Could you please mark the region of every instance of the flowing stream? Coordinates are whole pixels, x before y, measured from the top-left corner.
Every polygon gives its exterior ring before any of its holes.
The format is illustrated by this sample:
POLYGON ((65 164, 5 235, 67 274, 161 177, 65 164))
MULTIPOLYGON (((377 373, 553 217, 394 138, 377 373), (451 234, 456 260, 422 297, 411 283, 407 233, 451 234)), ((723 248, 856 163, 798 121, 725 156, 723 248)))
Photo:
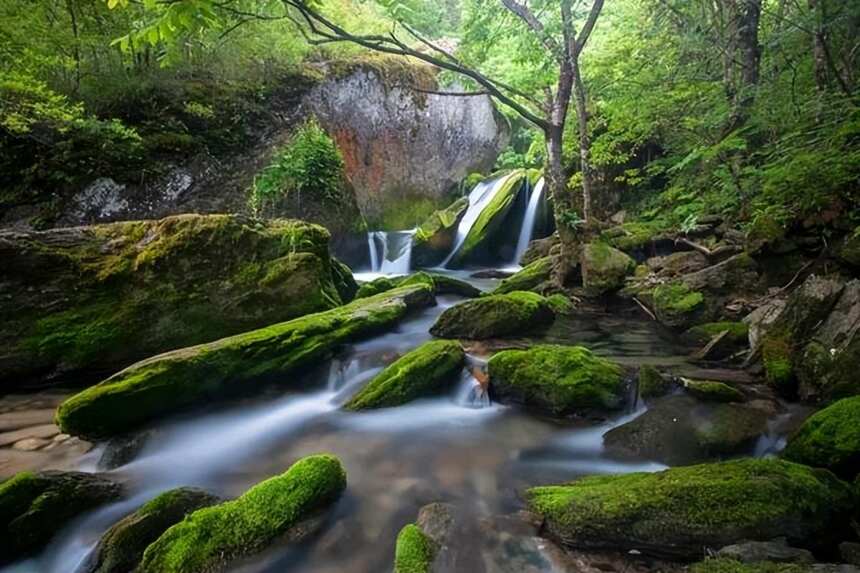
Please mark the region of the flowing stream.
MULTIPOLYGON (((91 512, 64 529, 40 556, 4 569, 4 573, 68 573, 76 571, 108 527, 162 491, 182 485, 199 486, 226 498, 238 496, 256 483, 286 470, 297 458, 317 452, 330 452, 341 458, 348 475, 348 490, 335 506, 319 535, 298 546, 278 544, 230 569, 243 572, 374 573, 391 570, 397 531, 414 520, 420 507, 435 500, 455 503, 467 525, 464 533, 452 539, 450 550, 461 556, 457 570, 482 572, 556 571, 551 546, 531 536, 508 538, 498 525, 522 508, 521 493, 528 486, 571 480, 585 474, 659 470, 666 466, 646 461, 634 463, 615 461, 603 452, 602 434, 642 412, 634 409, 600 425, 558 424, 492 402, 474 374, 488 357, 470 353, 467 368, 446 396, 417 401, 401 407, 358 413, 345 412, 339 407, 387 364, 429 338, 429 328, 441 312, 461 299, 440 295, 438 305, 414 315, 390 332, 353 344, 300 380, 285 380, 284 386, 270 388, 264 395, 191 413, 159 423, 144 450, 131 462, 108 473, 128 484, 126 499, 91 512)), ((587 342, 595 351, 620 361, 673 363, 684 360, 653 322, 622 317, 579 316, 564 320, 541 338, 550 341, 587 342)))

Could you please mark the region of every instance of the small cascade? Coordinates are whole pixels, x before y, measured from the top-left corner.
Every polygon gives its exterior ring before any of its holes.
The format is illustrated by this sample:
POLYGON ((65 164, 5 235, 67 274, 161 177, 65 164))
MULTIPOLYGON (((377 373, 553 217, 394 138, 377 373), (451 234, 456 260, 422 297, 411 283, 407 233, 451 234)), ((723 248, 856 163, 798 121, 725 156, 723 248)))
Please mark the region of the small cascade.
POLYGON ((531 193, 516 246, 513 262, 514 265, 519 265, 522 258, 531 240, 533 234, 536 218, 543 194, 545 183, 544 178, 540 178, 531 193))
POLYGON ((488 392, 485 385, 475 376, 475 372, 481 371, 477 366, 468 365, 463 371, 456 390, 455 401, 457 405, 468 408, 477 409, 489 407, 491 404, 488 392))
POLYGON ((412 244, 415 229, 406 231, 387 232, 383 231, 372 231, 368 233, 368 243, 372 272, 390 275, 404 275, 410 273, 412 244))
POLYGON ((465 241, 472 227, 482 212, 489 204, 510 176, 503 176, 495 179, 482 181, 476 185, 469 195, 469 205, 466 212, 460 222, 458 226, 453 248, 440 265, 443 269, 448 265, 465 241))

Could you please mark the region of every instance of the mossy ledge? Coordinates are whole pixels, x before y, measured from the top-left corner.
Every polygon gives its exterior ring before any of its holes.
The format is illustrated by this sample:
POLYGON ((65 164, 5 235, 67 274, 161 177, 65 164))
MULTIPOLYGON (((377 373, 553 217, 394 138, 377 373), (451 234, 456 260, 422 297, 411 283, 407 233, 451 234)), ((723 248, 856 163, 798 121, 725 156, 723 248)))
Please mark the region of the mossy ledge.
POLYGON ((408 524, 398 533, 395 550, 394 573, 429 573, 437 550, 436 543, 415 524, 408 524))
POLYGON ((653 555, 693 560, 701 557, 703 548, 720 548, 740 540, 767 540, 784 535, 792 545, 827 546, 841 536, 855 502, 852 487, 827 471, 779 460, 765 459, 743 459, 733 461, 673 468, 655 473, 637 473, 615 476, 591 476, 563 485, 531 488, 526 492, 530 510, 544 516, 546 532, 569 547, 584 549, 638 550, 653 555))
POLYGON ((165 353, 137 363, 68 399, 58 407, 56 422, 65 433, 90 437, 103 437, 130 431, 157 418, 197 404, 253 391, 273 379, 295 381, 302 369, 332 355, 342 344, 375 334, 396 324, 411 310, 435 304, 433 294, 429 286, 419 284, 402 287, 340 307, 205 344, 165 353))
POLYGON ((516 291, 506 294, 490 295, 458 304, 445 310, 439 317, 430 330, 434 336, 445 338, 476 339, 501 338, 513 335, 520 336, 539 329, 549 327, 555 318, 554 312, 545 298, 535 293, 522 291, 516 291))
POLYGON ((550 257, 543 257, 526 266, 513 275, 501 281, 491 294, 505 294, 516 291, 530 291, 549 280, 552 268, 550 257))
POLYGON ((826 468, 846 479, 852 479, 860 473, 860 396, 840 400, 809 417, 790 439, 783 453, 786 459, 811 466, 826 468))
POLYGON ((192 573, 221 570, 233 559, 258 552, 276 539, 289 534, 292 529, 332 505, 346 488, 346 474, 339 460, 332 455, 320 454, 300 459, 284 473, 257 484, 237 499, 195 511, 179 523, 171 527, 145 550, 139 571, 143 573, 162 573, 175 572, 192 573))
POLYGON ((508 350, 497 353, 489 361, 490 391, 494 398, 502 402, 521 404, 527 408, 557 416, 580 415, 617 410, 623 403, 624 386, 621 367, 595 355, 586 348, 578 346, 538 345, 526 350, 508 350))
POLYGON ((99 505, 118 499, 122 494, 122 488, 119 484, 99 476, 87 473, 46 471, 37 473, 29 472, 19 473, 0 484, 0 532, 4 541, 0 544, 0 564, 32 554, 48 543, 55 533, 74 518, 99 505))
POLYGON ((446 275, 421 271, 411 275, 400 277, 380 277, 372 281, 362 284, 355 298, 363 298, 384 292, 400 286, 421 283, 426 284, 432 288, 436 294, 449 294, 472 298, 480 296, 483 291, 466 282, 446 275))
POLYGON ((399 406, 421 397, 441 393, 453 382, 465 363, 465 353, 457 341, 438 340, 425 343, 398 359, 376 376, 345 405, 345 409, 354 411, 378 408, 399 406))

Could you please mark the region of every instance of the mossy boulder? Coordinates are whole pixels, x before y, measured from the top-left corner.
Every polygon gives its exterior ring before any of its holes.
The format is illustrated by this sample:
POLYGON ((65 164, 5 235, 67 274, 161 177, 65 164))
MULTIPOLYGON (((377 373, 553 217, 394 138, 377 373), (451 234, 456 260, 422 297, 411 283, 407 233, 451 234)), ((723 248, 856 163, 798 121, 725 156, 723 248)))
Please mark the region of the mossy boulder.
POLYGON ((546 297, 547 301, 552 310, 554 311, 557 316, 572 314, 576 308, 572 300, 564 294, 557 293, 546 297))
POLYGON ((146 549, 139 569, 141 573, 162 573, 170 571, 181 571, 187 573, 223 570, 232 560, 258 552, 276 540, 296 538, 307 532, 302 528, 302 523, 317 516, 337 501, 346 487, 346 474, 339 460, 331 455, 320 454, 302 458, 282 474, 259 483, 234 500, 195 511, 166 531, 146 549))
POLYGON ((470 260, 476 253, 480 247, 486 247, 502 224, 513 205, 517 196, 527 181, 527 174, 525 170, 516 170, 506 175, 502 175, 504 180, 492 199, 483 209, 471 227, 462 244, 450 264, 454 266, 461 266, 470 260))
POLYGON ((0 531, 4 540, 0 546, 0 563, 11 561, 34 553, 47 544, 56 533, 73 519, 98 506, 118 499, 122 494, 122 487, 114 481, 89 473, 45 471, 36 473, 22 472, 0 483, 0 531))
POLYGON ((840 400, 817 412, 807 419, 793 436, 789 440, 783 454, 786 459, 815 467, 827 468, 845 479, 854 479, 860 472, 860 396, 840 400))
POLYGON ((550 326, 554 319, 554 313, 544 297, 530 292, 515 291, 507 294, 490 295, 458 304, 447 309, 441 314, 430 330, 433 335, 442 338, 477 339, 502 338, 509 336, 519 336, 550 326))
POLYGON ((725 337, 726 342, 737 348, 748 346, 749 325, 743 322, 727 321, 706 323, 692 327, 683 333, 682 340, 690 344, 704 345, 711 341, 713 337, 717 336, 723 332, 727 332, 725 337))
POLYGON ((603 414, 620 408, 624 401, 625 386, 621 367, 580 346, 536 345, 527 350, 505 350, 494 355, 488 362, 491 395, 499 402, 518 404, 530 409, 556 416, 603 414))
POLYGON ((483 294, 479 289, 466 282, 443 274, 420 271, 411 275, 399 277, 380 277, 372 281, 362 284, 355 298, 364 298, 390 290, 397 287, 412 284, 425 284, 431 287, 436 294, 450 294, 462 296, 468 298, 473 298, 483 294))
POLYGON ((670 395, 649 401, 647 411, 633 420, 608 431, 603 437, 606 452, 619 459, 650 460, 673 465, 694 463, 749 452, 767 429, 767 413, 745 405, 720 403, 705 403, 684 395, 670 395))
POLYGON ((383 276, 368 282, 362 283, 359 287, 355 296, 356 299, 367 298, 396 288, 405 277, 387 277, 383 276))
POLYGON ((122 573, 134 570, 140 562, 147 546, 155 541, 170 527, 179 522, 188 514, 199 509, 213 505, 220 501, 218 497, 196 488, 183 487, 170 490, 159 495, 134 512, 113 525, 102 537, 94 551, 89 555, 82 569, 88 573, 122 573))
POLYGON ((418 228, 413 238, 412 255, 412 262, 419 267, 430 267, 438 265, 453 248, 459 223, 468 208, 469 202, 468 197, 460 197, 447 208, 433 212, 418 228))
POLYGON ((202 343, 342 304, 337 284, 348 280, 346 271, 333 264, 328 251, 329 234, 323 227, 295 220, 258 221, 231 215, 178 215, 159 220, 124 222, 37 232, 0 232, 0 255, 4 268, 0 313, 0 382, 6 388, 38 378, 41 383, 56 376, 115 370, 165 350, 202 343))
POLYGON ((850 265, 857 267, 860 267, 860 225, 854 231, 848 234, 842 242, 839 248, 839 256, 842 260, 850 265))
POLYGON ((609 243, 616 248, 628 252, 632 251, 643 250, 654 242, 659 236, 662 227, 658 223, 644 222, 629 222, 609 229, 603 233, 601 238, 609 243))
POLYGON ((217 399, 253 392, 270 381, 296 381, 303 370, 333 355, 342 345, 377 333, 398 323, 409 311, 434 304, 432 290, 424 284, 400 287, 378 295, 357 300, 347 305, 205 344, 164 353, 137 363, 68 399, 58 407, 56 421, 64 433, 94 437, 109 436, 127 432, 165 415, 217 399))
POLYGON ((398 359, 376 376, 345 405, 345 409, 354 411, 397 406, 407 403, 418 398, 444 392, 457 377, 465 362, 465 354, 458 341, 438 340, 425 343, 398 359))
POLYGON ((636 264, 634 260, 623 252, 613 247, 604 241, 600 240, 586 244, 583 248, 581 260, 583 285, 587 294, 594 296, 599 296, 619 289, 624 286, 625 277, 635 270, 636 264))
POLYGON ((669 393, 672 389, 674 385, 670 380, 662 375, 654 366, 648 365, 643 365, 639 367, 638 376, 638 392, 640 397, 646 400, 663 396, 669 393))
POLYGON ((358 284, 354 278, 352 271, 346 264, 332 257, 331 260, 331 268, 334 285, 341 299, 342 303, 347 303, 352 301, 355 297, 359 288, 358 284))
POLYGON ((442 295, 447 294, 461 296, 467 298, 473 298, 483 295, 482 291, 476 287, 466 282, 446 275, 435 273, 429 273, 434 281, 436 294, 442 295))
POLYGON ((520 261, 517 262, 521 265, 527 266, 541 258, 548 257, 553 248, 557 246, 560 240, 556 232, 548 237, 541 239, 535 239, 530 242, 520 261))
POLYGON ((436 543, 415 524, 408 524, 398 533, 395 549, 394 573, 430 573, 435 555, 438 549, 436 543))
POLYGON ((704 295, 699 291, 692 289, 682 282, 662 284, 654 288, 651 294, 657 318, 664 324, 671 327, 680 327, 694 323, 704 310, 704 295))
POLYGON ((636 473, 625 475, 588 477, 563 485, 531 488, 526 492, 529 508, 545 518, 545 531, 568 547, 587 549, 637 550, 650 554, 688 559, 699 558, 705 548, 720 548, 740 540, 765 540, 784 536, 793 545, 825 545, 838 539, 846 522, 846 515, 855 503, 850 486, 827 471, 779 460, 765 459, 744 459, 732 461, 674 468, 655 473, 636 473))
POLYGON ((684 386, 687 392, 698 399, 703 401, 714 402, 743 402, 745 398, 744 394, 735 388, 724 383, 716 381, 702 380, 684 379, 684 386))
POLYGON ((503 294, 516 291, 529 291, 535 289, 550 279, 552 268, 551 258, 545 257, 537 260, 526 266, 511 276, 502 280, 492 293, 495 294, 503 294))

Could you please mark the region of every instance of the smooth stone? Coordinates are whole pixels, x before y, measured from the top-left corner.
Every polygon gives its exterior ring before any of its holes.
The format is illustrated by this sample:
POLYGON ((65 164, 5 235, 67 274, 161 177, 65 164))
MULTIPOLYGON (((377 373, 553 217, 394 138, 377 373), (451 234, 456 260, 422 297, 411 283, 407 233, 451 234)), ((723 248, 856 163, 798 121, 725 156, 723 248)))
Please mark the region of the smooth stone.
POLYGON ((44 425, 34 426, 8 432, 0 433, 0 447, 9 445, 28 438, 51 438, 61 432, 55 424, 46 424, 44 425))

